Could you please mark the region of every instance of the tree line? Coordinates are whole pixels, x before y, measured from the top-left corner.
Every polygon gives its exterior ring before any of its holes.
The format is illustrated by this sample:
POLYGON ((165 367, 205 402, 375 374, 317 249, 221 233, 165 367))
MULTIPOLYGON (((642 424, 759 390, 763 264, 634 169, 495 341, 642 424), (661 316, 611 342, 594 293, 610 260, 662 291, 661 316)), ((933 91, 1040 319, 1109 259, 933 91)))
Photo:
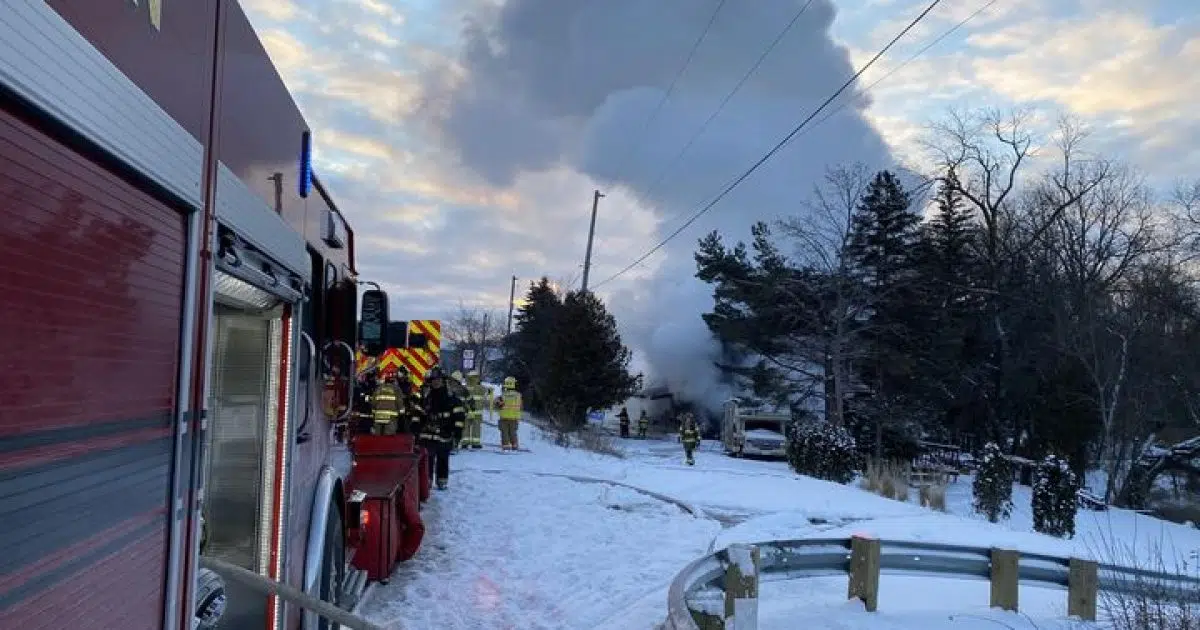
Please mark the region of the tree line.
POLYGON ((748 242, 728 243, 715 231, 699 240, 696 276, 713 287, 714 306, 703 318, 724 349, 718 366, 758 396, 822 414, 827 423, 848 428, 868 454, 885 459, 923 439, 954 443, 975 449, 990 441, 1027 458, 1060 455, 1079 473, 1099 465, 1108 472, 1107 499, 1135 503, 1128 479, 1132 463, 1164 427, 1200 427, 1200 315, 1194 261, 1200 230, 1200 183, 1163 193, 1152 190, 1134 168, 1090 152, 1087 132, 1066 118, 1051 133, 1039 134, 1028 113, 988 111, 957 113, 933 127, 927 143, 935 171, 924 175, 851 165, 832 168, 794 215, 752 225, 748 242))
POLYGON ((560 292, 547 277, 531 284, 515 314, 513 331, 504 341, 506 371, 518 380, 527 410, 551 419, 560 429, 567 430, 583 426, 589 410, 603 410, 625 401, 641 389, 641 377, 630 373, 631 352, 623 343, 614 318, 595 294, 587 291, 560 292))

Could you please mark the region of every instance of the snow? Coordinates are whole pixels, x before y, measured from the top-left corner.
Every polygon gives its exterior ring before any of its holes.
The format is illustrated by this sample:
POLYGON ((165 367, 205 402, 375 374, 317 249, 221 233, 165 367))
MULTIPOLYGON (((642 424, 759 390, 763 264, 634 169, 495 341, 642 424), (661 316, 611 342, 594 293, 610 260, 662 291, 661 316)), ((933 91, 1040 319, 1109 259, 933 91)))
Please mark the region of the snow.
POLYGON ((838 577, 823 577, 767 583, 760 588, 759 630, 779 630, 799 628, 820 628, 824 630, 993 630, 1008 628, 1015 630, 1082 630, 1092 625, 1063 619, 1061 612, 1065 607, 1065 592, 1050 589, 1022 588, 1020 594, 1021 614, 988 609, 989 585, 985 581, 940 580, 900 575, 886 575, 881 578, 878 611, 868 614, 860 602, 846 599, 846 580, 838 577))
MULTIPOLYGON (((461 630, 480 628, 653 629, 666 619, 666 591, 673 577, 693 559, 731 544, 780 539, 844 537, 861 534, 887 539, 998 547, 1065 556, 1106 558, 1112 544, 1137 546, 1143 560, 1160 545, 1181 559, 1200 547, 1200 531, 1124 510, 1078 512, 1076 539, 1064 540, 1033 533, 1030 488, 1014 487, 1012 517, 994 525, 971 513, 971 478, 965 475, 947 489, 947 514, 876 496, 854 487, 797 476, 783 462, 737 459, 721 455, 719 443, 703 441, 694 467, 685 465, 682 446, 673 440, 614 439, 622 458, 557 446, 527 421, 520 425, 521 442, 530 452, 508 453, 487 449, 452 456, 451 489, 437 493, 422 511, 429 531, 418 557, 401 566, 389 584, 374 586, 360 612, 383 627, 461 630)), ((879 611, 870 614, 846 598, 847 578, 765 579, 760 587, 759 616, 761 630, 803 627, 913 630, 927 628, 1076 628, 1063 619, 1067 595, 1062 590, 1022 587, 1020 615, 988 609, 988 583, 980 581, 924 578, 887 574, 881 580, 879 611)), ((485 443, 498 444, 498 431, 488 424, 484 432, 485 443)))
MULTIPOLYGON (((628 489, 514 472, 499 474, 469 470, 452 472, 452 488, 433 499, 422 514, 432 524, 420 554, 400 569, 389 585, 377 588, 361 612, 382 625, 409 628, 574 628, 604 627, 631 602, 665 589, 680 568, 702 553, 719 526, 712 521, 694 518, 676 507, 628 489)), ((456 460, 476 459, 473 453, 454 456, 456 460)))
POLYGON ((766 429, 754 429, 745 432, 745 438, 752 440, 769 440, 780 441, 784 439, 784 436, 779 432, 766 429))

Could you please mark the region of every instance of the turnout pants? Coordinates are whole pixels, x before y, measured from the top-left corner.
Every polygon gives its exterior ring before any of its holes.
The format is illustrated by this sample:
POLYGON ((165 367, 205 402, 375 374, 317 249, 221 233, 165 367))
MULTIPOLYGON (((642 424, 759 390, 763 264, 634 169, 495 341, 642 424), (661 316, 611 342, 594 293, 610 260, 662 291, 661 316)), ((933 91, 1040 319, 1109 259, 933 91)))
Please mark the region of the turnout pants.
POLYGON ((431 478, 439 488, 444 488, 448 485, 449 471, 449 457, 451 444, 447 441, 439 439, 421 438, 421 445, 427 449, 429 456, 429 466, 431 478))
POLYGON ((499 423, 501 434, 501 443, 502 449, 515 449, 519 448, 518 437, 518 430, 519 420, 515 419, 508 419, 500 418, 499 423))
POLYGON ((686 462, 690 465, 694 463, 694 453, 698 443, 687 441, 683 442, 683 443, 686 458, 686 462))
POLYGON ((463 447, 472 448, 482 448, 482 412, 473 412, 468 414, 462 443, 463 447))

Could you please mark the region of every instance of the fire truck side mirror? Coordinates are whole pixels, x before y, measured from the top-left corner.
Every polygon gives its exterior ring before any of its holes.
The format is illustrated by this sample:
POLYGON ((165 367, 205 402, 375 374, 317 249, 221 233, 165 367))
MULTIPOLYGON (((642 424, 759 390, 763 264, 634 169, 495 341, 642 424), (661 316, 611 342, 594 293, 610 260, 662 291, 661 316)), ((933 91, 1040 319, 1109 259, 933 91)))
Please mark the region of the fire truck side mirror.
POLYGON ((389 346, 388 332, 389 324, 389 311, 388 296, 383 290, 366 290, 362 296, 360 327, 360 341, 366 355, 374 357, 380 356, 389 346))

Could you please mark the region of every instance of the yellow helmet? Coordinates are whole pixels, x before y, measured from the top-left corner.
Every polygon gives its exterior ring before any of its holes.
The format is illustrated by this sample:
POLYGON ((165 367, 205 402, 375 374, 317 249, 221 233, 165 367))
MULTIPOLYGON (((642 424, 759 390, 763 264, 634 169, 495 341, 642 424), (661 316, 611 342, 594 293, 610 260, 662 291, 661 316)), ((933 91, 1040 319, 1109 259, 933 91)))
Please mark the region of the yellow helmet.
POLYGON ((506 376, 503 382, 504 389, 509 390, 514 390, 517 386, 517 382, 515 378, 511 376, 506 376))

